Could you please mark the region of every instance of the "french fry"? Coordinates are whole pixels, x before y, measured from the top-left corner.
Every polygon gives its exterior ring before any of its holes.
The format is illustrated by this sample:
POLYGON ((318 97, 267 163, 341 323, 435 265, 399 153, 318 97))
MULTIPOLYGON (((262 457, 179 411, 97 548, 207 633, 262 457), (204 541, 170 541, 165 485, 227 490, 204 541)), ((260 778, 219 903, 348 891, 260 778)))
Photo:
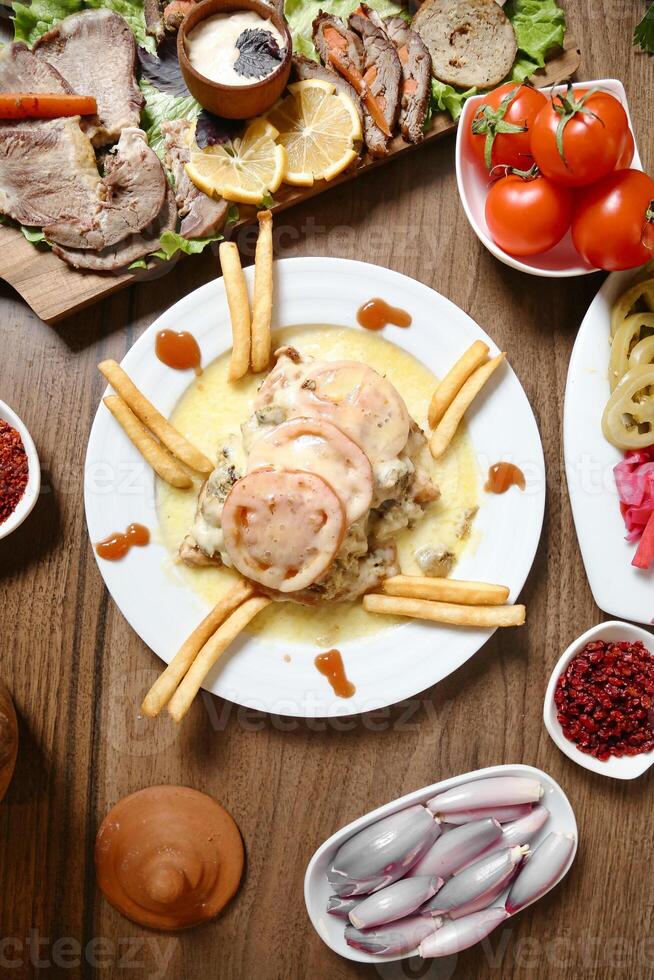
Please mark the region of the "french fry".
POLYGON ((152 436, 124 401, 116 395, 111 395, 103 399, 105 405, 124 430, 129 439, 161 479, 173 486, 184 489, 190 488, 193 482, 191 478, 174 457, 159 443, 152 436))
POLYGON ((194 470, 205 475, 210 473, 214 467, 210 460, 183 437, 151 403, 141 392, 115 360, 110 359, 99 363, 98 368, 115 391, 133 413, 160 441, 178 459, 194 470))
POLYGON ((463 385, 474 371, 483 364, 489 353, 489 347, 481 341, 476 340, 453 366, 438 385, 434 393, 429 407, 428 416, 429 425, 434 429, 439 422, 463 385))
POLYGON ((444 578, 398 575, 385 579, 381 585, 383 592, 387 595, 475 606, 493 606, 505 604, 509 595, 509 589, 505 586, 486 583, 472 582, 444 578))
POLYGON ((253 372, 258 373, 268 369, 271 355, 271 329, 273 286, 273 248, 272 233, 273 221, 271 211, 258 212, 259 234, 255 254, 255 269, 251 335, 251 364, 253 372))
POLYGON ((204 645, 194 661, 168 704, 168 712, 176 722, 180 722, 187 712, 209 671, 233 641, 259 612, 269 605, 271 600, 259 595, 248 599, 231 614, 204 645))
POLYGON ((432 456, 436 459, 441 457, 450 444, 466 411, 492 374, 505 358, 505 354, 501 353, 476 369, 463 385, 449 406, 431 437, 429 445, 432 456))
POLYGON ((172 696, 202 648, 230 614, 254 593, 254 587, 248 582, 241 580, 223 597, 188 637, 173 659, 147 693, 141 705, 142 714, 151 718, 156 717, 172 696))
POLYGON ((418 599, 377 594, 368 594, 363 597, 363 608, 370 612, 388 615, 402 616, 456 626, 488 628, 516 626, 524 625, 526 612, 524 605, 502 606, 476 606, 462 605, 418 599))
POLYGON ((233 342, 229 373, 229 380, 237 380, 243 377, 248 371, 250 363, 251 337, 251 329, 250 310, 247 289, 237 246, 232 242, 222 242, 219 247, 219 253, 230 314, 233 342))

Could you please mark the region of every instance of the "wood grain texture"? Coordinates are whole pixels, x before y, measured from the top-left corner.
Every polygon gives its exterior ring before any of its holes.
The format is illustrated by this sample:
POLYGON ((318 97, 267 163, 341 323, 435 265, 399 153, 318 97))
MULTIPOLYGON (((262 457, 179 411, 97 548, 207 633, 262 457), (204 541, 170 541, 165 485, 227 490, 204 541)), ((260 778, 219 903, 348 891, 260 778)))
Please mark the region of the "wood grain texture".
MULTIPOLYGON (((125 623, 102 586, 86 535, 82 499, 84 455, 91 421, 105 383, 94 368, 102 358, 122 356, 156 315, 217 273, 213 255, 182 263, 168 277, 118 293, 53 329, 43 324, 7 286, 0 286, 0 395, 21 414, 35 438, 44 470, 44 493, 28 522, 0 545, 0 672, 13 692, 21 726, 21 748, 14 780, 0 809, 0 977, 140 978, 246 980, 367 980, 412 977, 508 980, 652 977, 654 889, 649 861, 654 833, 651 774, 632 784, 616 783, 579 769, 552 744, 541 722, 542 699, 549 672, 565 645, 605 616, 592 603, 575 537, 562 469, 561 420, 568 359, 578 325, 603 277, 540 281, 499 265, 475 239, 456 198, 452 140, 442 140, 293 210, 276 226, 276 255, 336 255, 379 263, 427 282, 471 314, 509 355, 539 419, 548 467, 548 502, 542 542, 524 593, 530 616, 526 628, 496 635, 466 666, 418 698, 373 715, 324 724, 263 717, 208 696, 198 700, 180 730, 165 716, 146 724, 134 710, 161 665, 125 623), (359 967, 330 953, 309 925, 302 894, 304 867, 317 845, 341 825, 387 800, 437 780, 485 765, 517 762, 541 766, 562 784, 576 811, 582 840, 577 861, 562 887, 455 962, 420 969, 359 967), (110 805, 129 792, 157 783, 184 783, 209 792, 231 810, 243 833, 249 858, 244 886, 224 917, 204 928, 174 937, 145 932, 122 919, 98 894, 93 871, 93 840, 110 805)), ((654 62, 630 47, 631 32, 644 7, 629 0, 567 0, 570 23, 584 50, 581 78, 618 77, 624 81, 645 166, 654 167, 650 114, 654 62)), ((253 254, 253 235, 245 228, 238 238, 245 254, 253 254)))
MULTIPOLYGON (((17 228, 0 224, 0 278, 17 290, 35 313, 45 322, 53 324, 131 285, 173 273, 174 268, 166 263, 149 270, 127 271, 117 274, 78 271, 69 266, 46 248, 37 248, 28 242, 17 228)), ((367 154, 328 184, 319 180, 311 188, 296 188, 283 184, 275 195, 275 205, 270 209, 276 214, 309 200, 357 177, 365 177, 368 172, 418 148, 406 142, 398 135, 392 140, 389 157, 376 160, 367 154)), ((580 53, 574 35, 569 32, 562 50, 553 54, 545 67, 534 75, 535 85, 546 86, 570 78, 579 67, 580 53)), ((455 132, 456 126, 446 112, 433 115, 423 145, 455 132)), ((224 233, 231 238, 242 227, 256 223, 257 207, 240 206, 240 219, 224 233)))

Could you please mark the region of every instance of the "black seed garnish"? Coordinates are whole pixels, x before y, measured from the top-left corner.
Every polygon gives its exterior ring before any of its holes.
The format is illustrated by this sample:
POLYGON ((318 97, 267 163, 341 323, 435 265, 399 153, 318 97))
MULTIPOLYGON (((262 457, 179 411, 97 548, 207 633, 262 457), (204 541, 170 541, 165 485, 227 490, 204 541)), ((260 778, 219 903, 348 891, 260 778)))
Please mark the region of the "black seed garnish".
POLYGON ((246 29, 238 37, 236 44, 239 54, 234 66, 236 72, 245 77, 252 77, 263 78, 276 69, 283 60, 283 51, 270 31, 261 29, 246 29))

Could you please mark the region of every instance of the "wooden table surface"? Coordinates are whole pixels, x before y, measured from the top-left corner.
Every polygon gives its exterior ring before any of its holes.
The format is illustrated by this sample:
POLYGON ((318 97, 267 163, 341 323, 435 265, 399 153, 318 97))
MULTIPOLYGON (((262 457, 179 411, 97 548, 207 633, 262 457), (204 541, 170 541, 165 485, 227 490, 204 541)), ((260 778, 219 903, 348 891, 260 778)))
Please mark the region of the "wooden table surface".
MULTIPOLYGON (((572 639, 604 618, 592 600, 578 549, 562 469, 561 422, 568 360, 577 328, 602 279, 599 274, 575 280, 541 280, 521 275, 496 262, 475 239, 458 202, 454 174, 454 141, 448 138, 284 215, 277 228, 276 255, 334 255, 374 262, 410 275, 432 286, 468 312, 508 353, 539 420, 547 464, 548 499, 541 545, 524 593, 529 613, 526 628, 497 634, 472 660, 432 690, 382 713, 338 723, 292 721, 254 714, 204 694, 178 730, 166 716, 148 725, 136 716, 140 696, 160 669, 157 659, 129 628, 103 587, 87 537, 83 509, 83 465, 89 429, 104 383, 94 367, 104 357, 120 358, 159 313, 217 273, 211 254, 183 262, 168 277, 125 291, 52 329, 39 322, 8 287, 0 287, 0 396, 20 413, 36 441, 43 469, 43 493, 29 521, 0 545, 0 672, 13 692, 20 717, 21 743, 16 775, 0 811, 0 976, 201 978, 381 978, 654 977, 651 776, 624 785, 579 769, 555 748, 541 723, 542 698, 552 665, 572 639), (580 833, 579 856, 565 882, 549 896, 459 958, 416 965, 360 966, 339 958, 323 945, 308 921, 303 898, 304 867, 317 845, 343 824, 392 798, 451 775, 493 764, 522 762, 543 768, 562 784, 576 812, 580 833), (144 931, 120 917, 96 888, 93 860, 95 832, 108 809, 125 794, 156 783, 184 783, 214 795, 230 809, 242 830, 249 857, 244 885, 225 915, 207 927, 172 936, 144 931)), ((630 47, 632 30, 646 6, 635 0, 567 0, 569 22, 583 50, 581 78, 618 77, 624 81, 644 165, 654 167, 651 115, 654 61, 630 47)))

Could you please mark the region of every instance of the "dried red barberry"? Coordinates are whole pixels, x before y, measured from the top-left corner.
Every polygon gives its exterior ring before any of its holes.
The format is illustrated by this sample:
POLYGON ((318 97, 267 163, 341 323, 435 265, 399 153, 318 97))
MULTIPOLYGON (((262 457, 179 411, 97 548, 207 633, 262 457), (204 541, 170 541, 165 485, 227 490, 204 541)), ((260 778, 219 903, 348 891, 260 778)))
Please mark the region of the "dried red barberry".
POLYGON ((18 432, 4 420, 0 418, 0 525, 12 514, 23 495, 28 482, 29 470, 26 452, 21 438, 18 432))
POLYGON ((654 747, 654 715, 652 709, 652 696, 654 692, 654 657, 641 643, 593 641, 575 656, 558 679, 554 697, 558 719, 567 738, 575 743, 579 749, 603 761, 615 756, 633 755, 651 751, 654 747))

